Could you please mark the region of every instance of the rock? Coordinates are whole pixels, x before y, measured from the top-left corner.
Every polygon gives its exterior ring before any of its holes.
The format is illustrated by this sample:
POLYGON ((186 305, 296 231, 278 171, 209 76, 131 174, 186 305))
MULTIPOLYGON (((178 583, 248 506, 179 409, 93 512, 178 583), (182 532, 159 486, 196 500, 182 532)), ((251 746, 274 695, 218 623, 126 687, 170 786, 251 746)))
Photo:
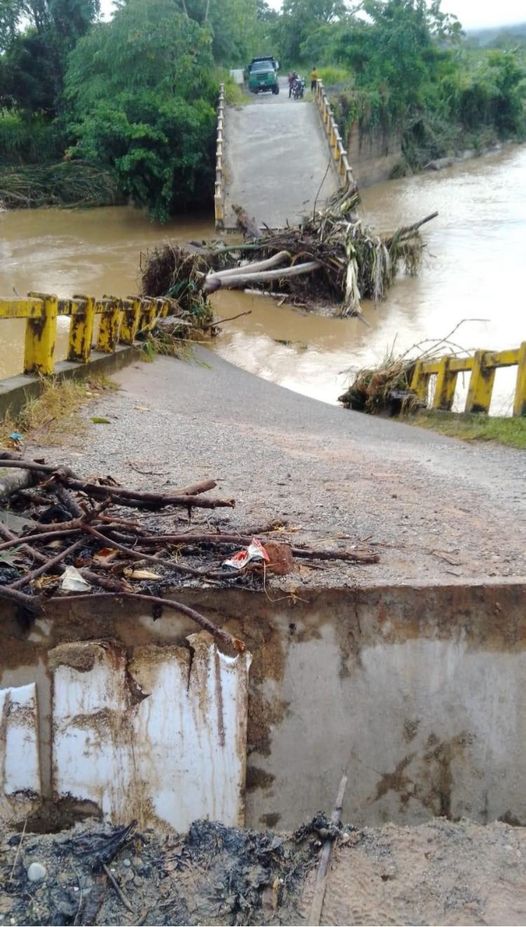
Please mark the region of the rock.
POLYGON ((33 882, 38 882, 44 880, 47 876, 47 871, 45 867, 41 864, 37 862, 32 862, 28 868, 27 873, 28 879, 33 882))
POLYGON ((269 562, 266 569, 277 575, 285 575, 294 571, 295 567, 293 556, 289 545, 283 542, 271 541, 266 541, 264 546, 269 556, 269 562))

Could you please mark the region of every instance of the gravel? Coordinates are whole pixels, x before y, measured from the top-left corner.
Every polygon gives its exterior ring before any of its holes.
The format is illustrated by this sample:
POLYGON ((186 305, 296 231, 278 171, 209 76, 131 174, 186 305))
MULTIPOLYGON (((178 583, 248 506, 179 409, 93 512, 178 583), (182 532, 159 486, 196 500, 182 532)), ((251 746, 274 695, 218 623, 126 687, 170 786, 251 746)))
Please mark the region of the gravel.
POLYGON ((305 397, 253 376, 205 350, 197 349, 193 363, 158 357, 153 364, 136 364, 115 375, 121 390, 108 392, 85 407, 86 434, 63 448, 44 449, 47 459, 68 463, 84 476, 111 474, 127 486, 164 490, 209 477, 217 479, 219 495, 236 498, 236 509, 196 515, 194 520, 242 531, 279 519, 287 521, 296 541, 328 546, 368 543, 375 546, 381 557, 378 565, 330 565, 301 578, 302 583, 316 585, 434 584, 525 581, 526 573, 525 491, 526 455, 520 451, 495 445, 469 444, 396 422, 354 413, 305 397), (111 424, 92 424, 93 416, 108 418, 111 424))

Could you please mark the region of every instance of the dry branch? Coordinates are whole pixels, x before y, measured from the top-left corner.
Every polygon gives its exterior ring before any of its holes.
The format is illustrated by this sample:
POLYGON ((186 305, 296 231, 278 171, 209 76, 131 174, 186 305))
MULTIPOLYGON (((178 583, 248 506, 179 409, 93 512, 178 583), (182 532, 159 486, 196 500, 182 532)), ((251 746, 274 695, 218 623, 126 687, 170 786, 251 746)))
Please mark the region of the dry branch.
POLYGON ((0 524, 0 551, 19 548, 15 567, 5 570, 0 584, 0 598, 10 602, 23 616, 47 614, 57 598, 73 601, 100 596, 149 603, 156 618, 165 607, 189 617, 224 643, 240 651, 245 645, 196 610, 160 594, 185 581, 230 584, 234 582, 265 583, 267 571, 281 574, 284 563, 290 573, 296 558, 325 561, 338 560, 359 564, 375 563, 379 556, 371 549, 320 550, 283 543, 283 534, 276 540, 263 536, 275 530, 272 525, 257 534, 271 558, 267 566, 250 562, 240 571, 224 566, 225 553, 231 555, 252 544, 253 534, 200 531, 161 534, 151 515, 141 523, 122 519, 118 506, 159 507, 173 504, 173 500, 183 500, 185 505, 208 501, 213 506, 234 504, 229 500, 208 500, 202 496, 216 485, 214 480, 199 481, 174 494, 145 493, 121 487, 110 476, 101 482, 84 481, 67 469, 6 454, 2 461, 6 466, 27 468, 35 474, 35 488, 26 490, 18 497, 30 522, 25 534, 0 524), (65 594, 60 587, 60 575, 67 566, 74 566, 92 589, 77 595, 65 594), (47 523, 58 502, 65 517, 63 522, 47 523), (145 568, 150 564, 157 568, 154 573, 145 568), (223 548, 220 553, 213 553, 215 548, 223 548), (142 569, 135 568, 142 561, 142 569))

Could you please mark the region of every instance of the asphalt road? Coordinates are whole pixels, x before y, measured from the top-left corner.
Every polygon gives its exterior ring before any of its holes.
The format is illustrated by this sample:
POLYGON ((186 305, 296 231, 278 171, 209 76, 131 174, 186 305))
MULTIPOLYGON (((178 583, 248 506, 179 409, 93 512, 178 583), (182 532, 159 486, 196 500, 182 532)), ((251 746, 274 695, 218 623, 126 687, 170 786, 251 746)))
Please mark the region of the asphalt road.
POLYGON ((319 205, 338 188, 338 181, 317 109, 313 102, 288 100, 288 82, 282 77, 278 96, 268 93, 249 97, 254 101, 242 106, 227 108, 225 129, 227 178, 225 202, 225 226, 233 229, 236 225, 236 219, 231 205, 241 205, 259 225, 266 224, 275 227, 296 223, 313 209, 317 197, 319 205))

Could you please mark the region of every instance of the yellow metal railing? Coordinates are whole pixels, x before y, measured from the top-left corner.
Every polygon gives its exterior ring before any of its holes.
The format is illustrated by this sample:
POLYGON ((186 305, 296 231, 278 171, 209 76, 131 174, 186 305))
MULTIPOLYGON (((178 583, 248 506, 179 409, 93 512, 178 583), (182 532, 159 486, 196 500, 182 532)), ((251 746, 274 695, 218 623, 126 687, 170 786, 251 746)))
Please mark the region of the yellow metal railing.
POLYGON ((214 200, 215 224, 218 229, 224 228, 224 164, 223 160, 224 152, 224 134, 225 102, 224 83, 220 83, 220 88, 218 104, 217 129, 216 142, 216 170, 214 200))
POLYGON ((93 344, 95 317, 100 316, 98 335, 95 347, 97 351, 109 354, 114 352, 118 344, 132 345, 138 333, 152 329, 158 317, 169 315, 175 304, 174 300, 163 298, 132 297, 125 299, 104 297, 100 300, 84 295, 65 300, 53 295, 38 293, 30 293, 27 299, 0 299, 0 319, 26 319, 24 362, 24 374, 53 375, 55 368, 55 348, 58 316, 71 317, 67 360, 85 363, 89 361, 93 344))
POLYGON ((340 181, 340 187, 356 190, 356 183, 348 159, 347 152, 343 144, 338 127, 333 114, 331 106, 326 95, 322 80, 318 80, 314 95, 330 150, 332 159, 340 181))
POLYGON ((479 350, 471 357, 459 357, 445 356, 437 360, 417 361, 412 379, 411 388, 419 398, 427 403, 430 377, 436 374, 436 382, 432 408, 446 411, 451 410, 454 398, 458 374, 464 372, 470 372, 470 377, 465 412, 478 412, 487 413, 490 407, 496 370, 505 367, 517 366, 517 375, 512 416, 526 416, 526 341, 519 348, 497 352, 479 350))

